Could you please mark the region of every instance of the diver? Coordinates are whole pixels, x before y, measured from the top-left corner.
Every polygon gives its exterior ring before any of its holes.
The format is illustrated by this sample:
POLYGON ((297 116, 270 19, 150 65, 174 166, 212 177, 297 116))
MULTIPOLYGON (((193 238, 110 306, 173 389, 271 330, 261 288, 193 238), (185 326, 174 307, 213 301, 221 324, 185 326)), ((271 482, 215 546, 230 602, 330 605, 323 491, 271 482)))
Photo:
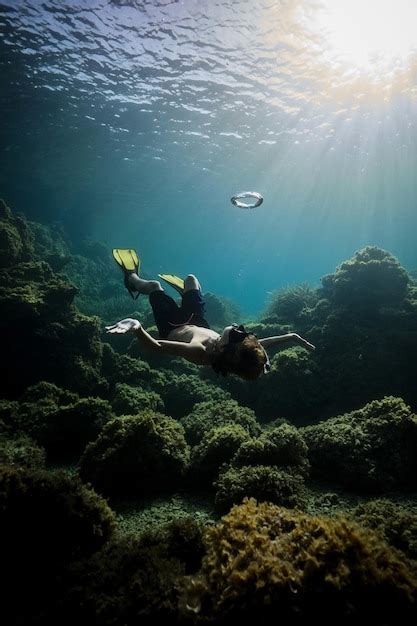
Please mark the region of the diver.
POLYGON ((172 275, 158 275, 180 293, 182 301, 180 307, 164 290, 158 280, 145 280, 139 277, 139 258, 134 250, 113 249, 113 256, 123 271, 125 285, 132 297, 142 294, 148 295, 160 339, 154 339, 135 318, 127 318, 105 328, 109 334, 119 334, 133 332, 143 347, 152 351, 178 357, 182 357, 195 364, 211 366, 218 375, 232 373, 246 380, 254 380, 270 370, 270 361, 266 349, 283 344, 294 343, 313 351, 316 347, 295 333, 258 339, 256 335, 235 324, 228 326, 220 334, 211 329, 204 317, 204 302, 202 296, 200 283, 194 275, 190 274, 184 280, 172 275))

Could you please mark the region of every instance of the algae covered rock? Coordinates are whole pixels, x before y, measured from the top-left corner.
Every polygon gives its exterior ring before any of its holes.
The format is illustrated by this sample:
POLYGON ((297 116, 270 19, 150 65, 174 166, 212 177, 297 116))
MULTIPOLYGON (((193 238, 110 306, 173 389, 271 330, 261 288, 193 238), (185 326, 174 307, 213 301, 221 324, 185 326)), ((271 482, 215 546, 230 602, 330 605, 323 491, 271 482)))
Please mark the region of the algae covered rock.
POLYGON ((0 201, 0 268, 12 267, 15 263, 27 261, 33 253, 33 238, 27 226, 26 220, 22 217, 13 215, 10 209, 1 198, 0 201))
POLYGON ((278 467, 265 465, 259 466, 253 466, 231 467, 220 474, 216 484, 215 506, 217 511, 223 513, 229 510, 232 505, 241 503, 245 497, 253 497, 260 501, 268 501, 283 506, 290 507, 303 506, 304 501, 303 494, 304 481, 301 475, 295 472, 286 471, 278 467))
POLYGON ((122 624, 128 626, 162 624, 169 626, 178 625, 178 588, 185 574, 195 573, 200 567, 204 551, 202 539, 204 529, 194 520, 189 518, 185 520, 175 520, 157 532, 148 532, 140 536, 132 534, 116 537, 107 543, 103 549, 88 560, 72 568, 73 584, 64 607, 67 623, 99 624, 103 626, 115 626, 122 624))
POLYGON ((264 317, 270 322, 273 320, 277 323, 286 324, 293 326, 299 325, 303 312, 313 307, 317 302, 319 297, 316 290, 305 283, 285 287, 275 291, 271 294, 264 317))
POLYGON ((164 411, 164 404, 159 394, 153 391, 148 391, 139 387, 135 387, 122 383, 117 383, 115 389, 114 395, 111 402, 113 410, 116 415, 124 415, 136 414, 144 410, 151 410, 159 412, 164 411))
POLYGON ((409 558, 417 561, 417 511, 415 507, 411 510, 401 503, 396 503, 386 499, 380 498, 375 500, 358 505, 352 513, 352 517, 360 524, 375 531, 379 532, 389 544, 400 550, 409 558))
POLYGON ((30 470, 44 469, 46 454, 44 449, 38 445, 33 439, 24 435, 15 435, 10 437, 0 436, 0 465, 6 465, 16 467, 21 467, 30 470))
POLYGON ((221 388, 201 379, 199 376, 191 374, 182 374, 178 375, 164 370, 163 378, 159 377, 155 382, 155 389, 161 396, 164 402, 167 413, 173 417, 178 418, 182 418, 188 413, 193 410, 194 406, 203 402, 215 402, 219 403, 228 401, 231 397, 229 393, 221 388))
POLYGON ((89 444, 80 460, 80 474, 83 480, 90 482, 99 492, 112 497, 125 496, 137 497, 146 494, 167 491, 180 485, 189 461, 189 449, 184 437, 184 431, 180 424, 170 417, 151 411, 145 411, 133 416, 123 416, 113 419, 105 425, 96 441, 89 444))
POLYGON ((242 443, 250 439, 249 433, 240 424, 227 423, 227 424, 210 429, 203 437, 200 443, 192 449, 191 456, 190 471, 189 473, 192 481, 200 485, 210 486, 213 481, 217 476, 222 465, 229 462, 242 443))
POLYGON ((15 398, 27 387, 41 380, 47 380, 85 393, 95 388, 105 387, 106 383, 99 375, 101 363, 101 347, 99 341, 99 323, 97 319, 85 317, 77 313, 73 303, 77 289, 61 276, 53 271, 48 263, 35 259, 31 236, 23 218, 13 216, 3 202, 0 207, 0 227, 9 234, 0 238, 0 331, 2 335, 2 360, 0 366, 0 394, 8 398, 15 398))
POLYGON ((324 403, 326 396, 326 389, 322 384, 322 375, 315 355, 298 346, 294 346, 279 351, 271 357, 271 369, 267 376, 259 381, 259 389, 256 399, 256 409, 258 414, 269 417, 276 417, 276 415, 284 415, 297 423, 305 423, 306 417, 313 413, 324 403))
POLYGON ((322 280, 322 292, 327 299, 334 303, 348 306, 355 309, 365 309, 369 308, 376 309, 381 306, 398 302, 406 297, 409 278, 407 272, 393 255, 383 249, 373 246, 368 246, 354 254, 353 258, 344 262, 337 268, 335 273, 325 276, 322 280))
POLYGON ((205 433, 215 427, 231 423, 238 424, 244 428, 251 436, 255 436, 261 433, 261 428, 256 419, 255 413, 251 409, 239 405, 235 400, 215 401, 211 401, 201 402, 196 404, 192 412, 181 419, 181 423, 184 427, 186 439, 190 445, 197 445, 201 440, 205 433))
POLYGON ((331 519, 315 517, 251 499, 234 508, 214 527, 206 530, 205 541, 207 551, 198 574, 189 578, 182 593, 181 605, 184 616, 192 616, 196 624, 213 624, 248 623, 275 624, 278 616, 281 622, 294 624, 319 623, 355 624, 360 620, 374 624, 397 624, 400 615, 403 623, 412 624, 416 616, 416 578, 402 555, 384 543, 371 531, 366 531, 343 518, 331 519))
POLYGON ((283 468, 290 468, 306 478, 309 474, 309 464, 307 456, 307 446, 299 430, 290 424, 283 423, 263 433, 257 438, 250 439, 242 443, 234 456, 232 460, 232 465, 238 467, 252 465, 266 465, 275 466, 283 468))
POLYGON ((3 571, 8 574, 2 580, 2 611, 5 618, 13 616, 13 620, 6 623, 25 624, 45 623, 44 616, 54 605, 61 590, 62 581, 70 562, 88 557, 103 546, 110 539, 115 529, 115 518, 105 501, 75 478, 62 473, 51 473, 43 471, 30 471, 2 465, 0 469, 0 523, 2 530, 0 541, 3 571))
POLYGON ((401 398, 388 397, 369 403, 362 408, 301 429, 302 434, 306 442, 313 475, 328 481, 335 481, 349 488, 367 491, 381 492, 393 489, 411 489, 417 486, 417 418, 401 398))
POLYGON ((108 421, 114 417, 111 406, 107 401, 100 398, 81 398, 73 392, 62 389, 51 383, 43 381, 26 390, 22 397, 13 417, 13 425, 16 430, 30 436, 47 451, 48 459, 55 461, 62 461, 79 458, 84 449, 89 442, 96 439, 101 429, 108 421))

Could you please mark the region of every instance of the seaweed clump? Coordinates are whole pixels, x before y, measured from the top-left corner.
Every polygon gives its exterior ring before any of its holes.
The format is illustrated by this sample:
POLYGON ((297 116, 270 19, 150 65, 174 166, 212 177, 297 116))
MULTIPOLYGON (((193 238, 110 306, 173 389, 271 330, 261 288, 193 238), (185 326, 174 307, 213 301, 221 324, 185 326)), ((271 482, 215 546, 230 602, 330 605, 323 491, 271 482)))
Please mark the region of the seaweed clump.
POLYGON ((307 443, 313 476, 337 482, 348 488, 372 492, 385 492, 391 489, 414 489, 417 484, 417 418, 402 399, 389 396, 381 400, 376 400, 367 404, 363 408, 301 429, 304 438, 307 443))
POLYGON ((152 493, 167 491, 178 486, 186 471, 189 460, 189 449, 184 437, 184 431, 180 424, 170 417, 151 411, 144 411, 134 416, 123 416, 112 419, 103 428, 98 438, 88 445, 80 460, 80 475, 83 480, 91 482, 98 492, 111 497, 131 496, 136 497, 152 493))
POLYGON ((381 541, 378 536, 341 517, 336 519, 314 517, 266 503, 257 504, 253 498, 235 507, 214 527, 207 530, 205 535, 206 553, 199 573, 189 578, 181 599, 182 613, 193 617, 196 624, 225 624, 241 620, 264 624, 275 624, 278 613, 281 620, 299 624, 308 622, 354 624, 359 618, 371 623, 396 624, 400 614, 404 623, 412 623, 416 616, 416 579, 403 555, 381 541))

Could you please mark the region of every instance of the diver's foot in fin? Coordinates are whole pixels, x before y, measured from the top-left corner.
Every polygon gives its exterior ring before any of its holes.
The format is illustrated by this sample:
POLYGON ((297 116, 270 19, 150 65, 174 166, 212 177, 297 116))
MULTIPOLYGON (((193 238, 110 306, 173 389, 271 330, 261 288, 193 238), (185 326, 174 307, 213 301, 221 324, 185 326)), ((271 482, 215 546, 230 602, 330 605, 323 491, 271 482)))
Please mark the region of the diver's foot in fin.
POLYGON ((134 272, 130 272, 125 278, 125 285, 129 291, 133 292, 137 292, 139 296, 139 294, 143 294, 148 295, 154 291, 161 291, 162 288, 159 281, 142 279, 134 272))
POLYGON ((135 277, 140 280, 138 276, 140 269, 140 260, 135 250, 133 249, 113 249, 112 253, 115 260, 124 273, 124 284, 133 299, 137 299, 140 291, 134 284, 133 279, 135 277), (137 295, 133 295, 135 291, 137 295))
POLYGON ((168 274, 158 274, 159 278, 163 279, 166 282, 179 293, 182 295, 184 292, 184 280, 174 275, 168 274))

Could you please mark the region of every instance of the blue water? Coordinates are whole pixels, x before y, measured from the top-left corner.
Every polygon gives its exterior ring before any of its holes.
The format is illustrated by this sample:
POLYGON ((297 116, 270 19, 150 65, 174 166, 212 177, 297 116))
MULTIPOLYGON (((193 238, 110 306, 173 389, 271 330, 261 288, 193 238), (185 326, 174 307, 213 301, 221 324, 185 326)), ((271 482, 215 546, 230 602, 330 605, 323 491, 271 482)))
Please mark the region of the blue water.
POLYGON ((375 64, 365 71, 332 56, 327 32, 313 29, 318 12, 327 9, 322 3, 297 0, 147 1, 120 0, 18 1, 0 3, 1 130, 0 194, 12 208, 42 222, 62 221, 73 240, 88 236, 113 247, 135 247, 141 256, 143 270, 151 276, 159 272, 198 275, 204 289, 234 299, 248 315, 262 311, 271 290, 305 281, 318 286, 321 277, 365 245, 378 245, 395 254, 407 269, 417 268, 417 64, 415 50, 402 61, 396 60, 390 73, 375 64), (265 202, 256 210, 241 210, 231 205, 230 196, 246 189, 261 192, 265 202))

